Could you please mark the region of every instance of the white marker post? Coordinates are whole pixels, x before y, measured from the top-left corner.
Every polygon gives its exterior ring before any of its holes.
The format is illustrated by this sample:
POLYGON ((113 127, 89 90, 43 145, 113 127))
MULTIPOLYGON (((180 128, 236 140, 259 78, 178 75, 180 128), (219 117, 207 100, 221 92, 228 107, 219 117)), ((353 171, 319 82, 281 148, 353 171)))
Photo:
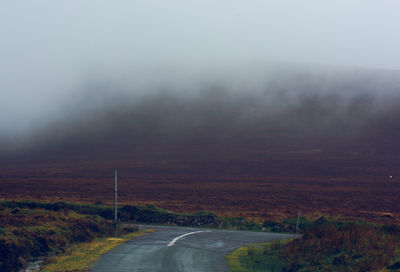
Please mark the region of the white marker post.
POLYGON ((298 215, 296 227, 296 234, 298 232, 300 217, 301 213, 299 209, 298 211, 298 215))
POLYGON ((116 238, 118 236, 117 227, 117 170, 115 170, 114 185, 114 192, 115 208, 114 212, 115 214, 115 234, 116 238))

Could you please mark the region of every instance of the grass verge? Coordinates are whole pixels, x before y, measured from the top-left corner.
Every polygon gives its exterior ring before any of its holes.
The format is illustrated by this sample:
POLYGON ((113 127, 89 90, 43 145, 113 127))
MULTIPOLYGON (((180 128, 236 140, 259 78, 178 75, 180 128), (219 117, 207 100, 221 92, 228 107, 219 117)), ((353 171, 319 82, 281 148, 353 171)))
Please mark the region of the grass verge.
POLYGON ((80 243, 73 246, 64 254, 53 256, 47 259, 44 265, 40 269, 40 271, 45 272, 63 272, 72 271, 76 272, 81 271, 89 271, 102 254, 103 254, 115 247, 135 237, 138 237, 155 230, 145 230, 123 235, 117 238, 99 238, 94 240, 90 242, 80 243))
POLYGON ((294 239, 288 239, 283 241, 277 241, 266 243, 255 244, 244 247, 239 248, 235 250, 225 257, 226 262, 232 272, 263 272, 270 271, 275 272, 282 271, 282 261, 279 257, 279 249, 282 245, 288 243, 294 239))
POLYGON ((227 257, 227 262, 233 272, 256 272, 277 271, 292 272, 297 271, 301 272, 310 271, 344 271, 355 272, 378 271, 400 271, 400 227, 395 225, 388 225, 374 224, 363 221, 343 221, 321 217, 303 230, 300 238, 282 242, 275 242, 244 247, 234 251, 227 257))

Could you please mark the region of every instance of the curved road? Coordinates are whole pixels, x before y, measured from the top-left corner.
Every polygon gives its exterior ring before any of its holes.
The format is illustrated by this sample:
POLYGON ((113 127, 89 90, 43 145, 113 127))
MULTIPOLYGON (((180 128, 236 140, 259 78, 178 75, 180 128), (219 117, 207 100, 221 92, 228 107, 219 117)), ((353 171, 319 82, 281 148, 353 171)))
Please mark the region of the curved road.
POLYGON ((257 232, 219 230, 211 229, 202 229, 178 227, 164 227, 158 226, 154 227, 157 231, 131 240, 122 245, 115 248, 102 256, 91 271, 96 272, 189 272, 227 272, 229 271, 224 261, 224 256, 237 248, 248 244, 266 242, 274 240, 296 237, 295 235, 257 232))

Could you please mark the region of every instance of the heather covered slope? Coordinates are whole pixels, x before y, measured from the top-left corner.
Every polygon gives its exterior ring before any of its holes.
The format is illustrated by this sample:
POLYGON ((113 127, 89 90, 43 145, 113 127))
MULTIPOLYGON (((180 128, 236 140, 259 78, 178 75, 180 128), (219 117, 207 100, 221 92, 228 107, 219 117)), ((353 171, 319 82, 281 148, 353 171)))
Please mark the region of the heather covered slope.
POLYGON ((203 209, 261 217, 268 216, 294 215, 299 207, 306 213, 321 212, 394 220, 392 215, 400 213, 398 201, 400 169, 400 141, 399 78, 397 72, 369 71, 335 74, 320 72, 316 74, 304 72, 275 72, 264 77, 259 74, 253 80, 231 77, 227 80, 210 80, 197 85, 183 84, 168 84, 144 95, 134 95, 129 91, 129 85, 103 85, 99 88, 91 87, 84 98, 72 104, 59 119, 20 138, 7 139, 3 137, 0 172, 0 197, 8 198, 64 199, 107 202, 112 200, 112 170, 118 167, 120 174, 120 197, 123 202, 155 202, 163 207, 189 211, 203 209))
POLYGON ((398 226, 373 224, 364 221, 352 222, 338 221, 322 217, 302 228, 302 237, 297 239, 287 240, 283 242, 278 241, 270 243, 251 245, 234 251, 226 258, 233 272, 294 271, 400 271, 399 253, 400 243, 398 226))

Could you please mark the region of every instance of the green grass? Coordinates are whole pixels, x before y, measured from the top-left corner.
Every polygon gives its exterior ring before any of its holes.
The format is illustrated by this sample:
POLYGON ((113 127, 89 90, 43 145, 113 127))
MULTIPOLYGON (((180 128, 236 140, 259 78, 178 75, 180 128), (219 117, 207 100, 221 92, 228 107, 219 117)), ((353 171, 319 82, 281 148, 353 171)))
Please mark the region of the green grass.
POLYGON ((98 238, 93 241, 84 243, 80 243, 73 246, 64 254, 59 255, 55 256, 49 258, 39 271, 46 272, 87 271, 93 266, 100 256, 113 248, 135 237, 139 237, 154 230, 143 230, 145 231, 140 231, 123 235, 117 238, 98 238))
POLYGON ((267 243, 255 244, 244 247, 239 248, 235 250, 226 256, 226 262, 232 272, 264 272, 268 271, 275 272, 282 271, 283 261, 279 256, 279 251, 282 245, 292 240, 293 239, 287 239, 289 240, 271 242, 267 243))
POLYGON ((247 256, 247 253, 249 249, 248 247, 244 247, 237 249, 225 257, 227 263, 229 267, 232 272, 244 272, 246 271, 241 262, 241 258, 242 258, 245 256, 247 256))

